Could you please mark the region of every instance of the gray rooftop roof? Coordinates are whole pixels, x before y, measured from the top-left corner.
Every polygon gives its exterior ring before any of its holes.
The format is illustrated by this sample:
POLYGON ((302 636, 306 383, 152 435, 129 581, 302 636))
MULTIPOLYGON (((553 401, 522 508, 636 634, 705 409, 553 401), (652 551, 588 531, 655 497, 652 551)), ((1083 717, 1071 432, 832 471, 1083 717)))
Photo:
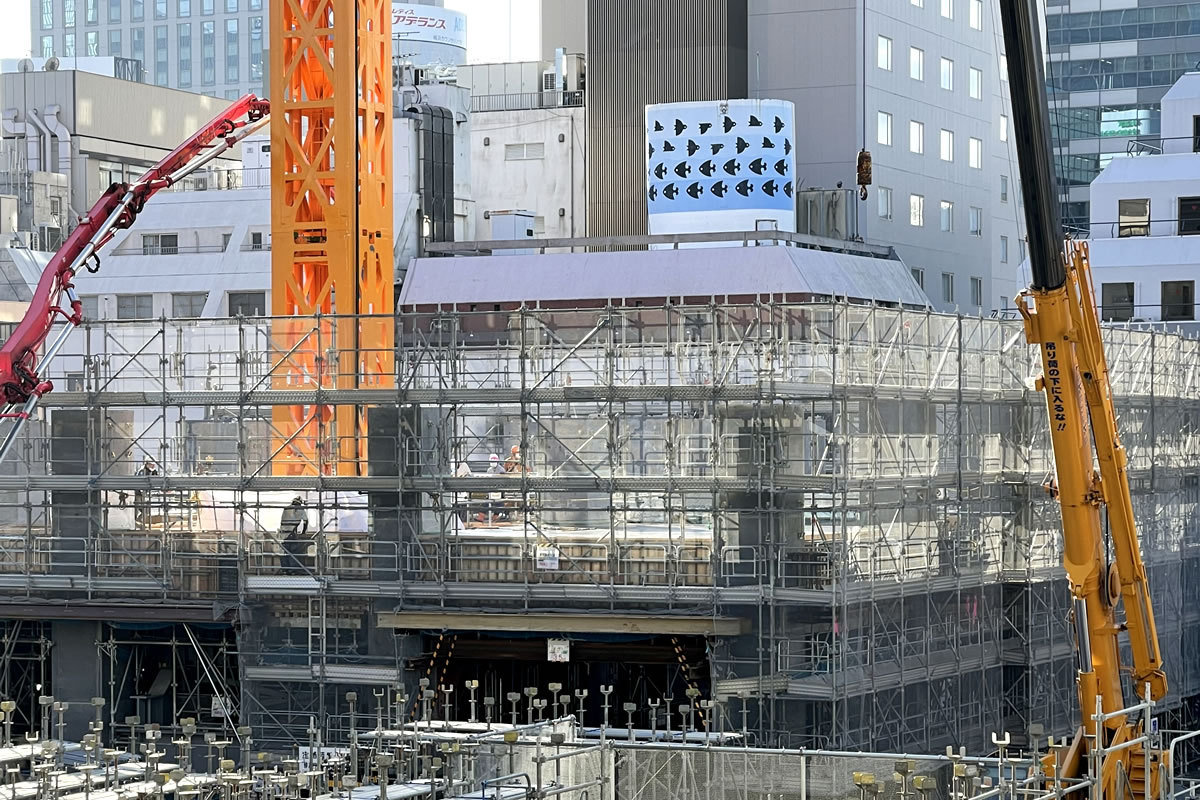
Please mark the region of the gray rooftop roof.
POLYGON ((531 255, 499 255, 452 258, 417 258, 410 263, 399 301, 402 306, 442 304, 532 302, 685 296, 718 296, 772 294, 799 294, 845 297, 926 307, 930 303, 902 261, 795 247, 772 246, 531 255))

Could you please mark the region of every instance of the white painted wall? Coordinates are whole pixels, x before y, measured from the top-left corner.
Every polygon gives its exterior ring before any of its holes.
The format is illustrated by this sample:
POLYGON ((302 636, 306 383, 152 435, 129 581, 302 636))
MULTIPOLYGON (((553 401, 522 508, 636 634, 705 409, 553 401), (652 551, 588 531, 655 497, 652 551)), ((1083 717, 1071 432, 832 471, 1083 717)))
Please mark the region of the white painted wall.
MULTIPOLYGON (((1110 283, 1133 283, 1135 319, 1162 321, 1163 283, 1170 281, 1189 281, 1200 284, 1200 235, 1179 236, 1179 198, 1200 197, 1200 153, 1192 152, 1192 117, 1200 112, 1200 73, 1188 73, 1164 96, 1162 118, 1164 154, 1148 154, 1113 160, 1091 184, 1090 252, 1096 303, 1103 310, 1103 286, 1110 283), (1149 235, 1120 238, 1120 200, 1149 199, 1149 235)), ((1194 319, 1200 319, 1200 303, 1193 307, 1194 319)))
POLYGON ((228 292, 266 291, 268 311, 270 302, 270 250, 243 250, 253 231, 264 232, 264 239, 269 242, 270 220, 269 188, 218 192, 161 193, 140 213, 136 226, 119 234, 102 255, 102 269, 95 275, 84 273, 77 278, 78 294, 100 296, 100 316, 104 319, 116 319, 116 295, 153 293, 153 314, 171 316, 171 293, 209 292, 203 317, 218 317, 226 315, 228 292), (181 253, 171 255, 142 255, 142 236, 158 233, 178 233, 181 253), (212 252, 209 248, 218 249, 225 233, 231 234, 229 246, 222 252, 212 252))
POLYGON ((1200 72, 1190 72, 1183 75, 1161 99, 1161 135, 1163 139, 1162 153, 1166 154, 1177 153, 1189 153, 1193 151, 1193 116, 1200 113, 1200 72))
POLYGON ((530 209, 543 222, 535 231, 539 238, 585 236, 585 132, 583 108, 552 108, 478 113, 472 116, 471 145, 471 162, 473 177, 475 230, 482 233, 491 229, 483 217, 484 212, 507 209, 530 209), (538 144, 543 145, 543 157, 539 159, 506 160, 506 144, 538 144))

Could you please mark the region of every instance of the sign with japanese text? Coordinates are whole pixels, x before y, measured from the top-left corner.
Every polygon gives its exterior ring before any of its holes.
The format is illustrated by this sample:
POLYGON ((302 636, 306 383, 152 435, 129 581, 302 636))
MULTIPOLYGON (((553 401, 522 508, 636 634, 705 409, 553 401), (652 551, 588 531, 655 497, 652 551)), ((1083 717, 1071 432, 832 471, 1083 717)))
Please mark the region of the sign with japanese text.
POLYGON ((445 44, 466 49, 466 17, 462 13, 440 7, 405 3, 392 3, 392 37, 403 41, 422 42, 445 44))

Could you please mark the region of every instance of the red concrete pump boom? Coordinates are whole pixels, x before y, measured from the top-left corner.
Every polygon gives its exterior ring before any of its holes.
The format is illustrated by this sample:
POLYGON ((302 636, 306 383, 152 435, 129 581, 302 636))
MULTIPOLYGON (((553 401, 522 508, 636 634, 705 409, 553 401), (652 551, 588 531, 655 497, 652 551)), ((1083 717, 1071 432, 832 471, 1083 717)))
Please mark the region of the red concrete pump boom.
POLYGON ((133 183, 116 183, 109 187, 83 218, 49 262, 33 293, 29 308, 11 336, 0 347, 0 389, 5 407, 0 416, 15 420, 0 447, 0 462, 6 457, 18 433, 40 398, 54 387, 40 372, 51 362, 66 341, 71 331, 82 322, 82 305, 74 290, 74 279, 81 268, 95 273, 99 267, 99 252, 119 230, 130 228, 150 197, 219 157, 266 123, 269 113, 269 103, 249 94, 230 105, 133 183), (69 323, 39 356, 59 315, 69 323))

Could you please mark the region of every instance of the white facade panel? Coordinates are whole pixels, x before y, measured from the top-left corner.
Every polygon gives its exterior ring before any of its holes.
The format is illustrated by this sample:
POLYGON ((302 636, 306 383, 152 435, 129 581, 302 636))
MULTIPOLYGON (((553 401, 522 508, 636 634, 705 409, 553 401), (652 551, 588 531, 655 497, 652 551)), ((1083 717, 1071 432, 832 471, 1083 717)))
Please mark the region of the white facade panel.
POLYGON ((716 100, 704 102, 659 104, 646 107, 646 183, 649 233, 656 234, 731 231, 765 229, 795 232, 796 209, 795 184, 795 107, 789 100, 716 100))

